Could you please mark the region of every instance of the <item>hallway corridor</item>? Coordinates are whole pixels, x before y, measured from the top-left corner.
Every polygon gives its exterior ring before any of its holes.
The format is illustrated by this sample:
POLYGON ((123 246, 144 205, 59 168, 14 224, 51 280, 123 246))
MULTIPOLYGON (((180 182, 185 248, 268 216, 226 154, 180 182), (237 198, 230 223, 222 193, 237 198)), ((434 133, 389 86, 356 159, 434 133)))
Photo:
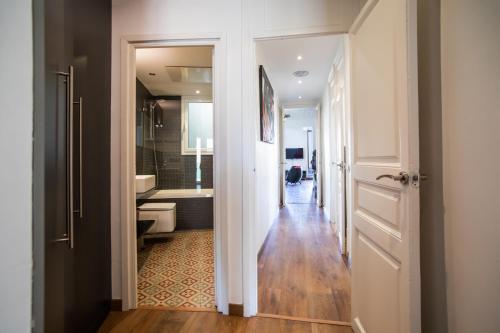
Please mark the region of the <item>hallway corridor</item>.
POLYGON ((344 263, 339 251, 339 243, 332 227, 324 215, 322 209, 318 208, 314 204, 306 205, 295 205, 291 204, 281 209, 278 219, 270 231, 258 263, 259 313, 295 317, 345 322, 350 322, 350 274, 344 263))

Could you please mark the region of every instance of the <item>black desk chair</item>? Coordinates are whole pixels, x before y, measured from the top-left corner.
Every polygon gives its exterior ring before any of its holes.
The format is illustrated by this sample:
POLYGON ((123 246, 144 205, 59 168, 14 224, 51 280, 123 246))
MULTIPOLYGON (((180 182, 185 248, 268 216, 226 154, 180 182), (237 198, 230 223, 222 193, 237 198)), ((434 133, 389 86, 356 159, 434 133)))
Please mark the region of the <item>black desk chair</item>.
POLYGON ((290 170, 288 172, 286 178, 286 184, 290 183, 292 184, 301 183, 302 174, 300 166, 292 166, 290 170))

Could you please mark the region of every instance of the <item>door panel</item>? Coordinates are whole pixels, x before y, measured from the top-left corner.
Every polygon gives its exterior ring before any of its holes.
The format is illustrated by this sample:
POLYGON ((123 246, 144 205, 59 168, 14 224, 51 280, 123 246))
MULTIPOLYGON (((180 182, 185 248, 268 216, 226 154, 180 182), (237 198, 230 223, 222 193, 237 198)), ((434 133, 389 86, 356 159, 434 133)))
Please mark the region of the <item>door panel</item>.
POLYGON ((72 63, 75 69, 74 88, 74 125, 75 159, 74 206, 76 210, 81 204, 83 209, 82 219, 76 213, 75 232, 75 280, 78 287, 75 291, 78 329, 73 332, 95 332, 109 312, 111 295, 110 228, 110 163, 110 77, 111 1, 96 0, 74 1, 74 45, 72 63), (79 127, 80 97, 82 102, 81 108, 82 114, 82 157, 81 164, 76 162, 79 158, 79 127), (80 170, 82 178, 82 188, 79 187, 80 170))
POLYGON ((350 32, 351 44, 352 140, 353 145, 351 181, 352 187, 352 313, 353 329, 357 332, 382 333, 420 332, 419 235, 419 216, 418 187, 388 178, 376 179, 381 175, 397 175, 402 171, 412 176, 418 172, 418 113, 416 82, 416 37, 415 30, 416 11, 415 0, 374 0, 366 4, 350 32))
POLYGON ((374 241, 360 233, 356 233, 357 237, 353 241, 353 246, 358 252, 358 257, 361 261, 356 263, 358 269, 357 273, 370 278, 366 279, 365 283, 359 285, 358 292, 364 295, 363 300, 357 310, 357 317, 353 323, 357 328, 361 327, 359 318, 362 318, 362 325, 366 330, 366 332, 406 332, 399 330, 399 297, 397 289, 392 286, 398 286, 400 269, 400 262, 392 257, 388 252, 381 248, 374 241))
POLYGON ((43 327, 37 322, 36 331, 55 332, 96 332, 109 310, 111 294, 110 257, 109 189, 110 179, 109 157, 110 105, 110 73, 111 1, 95 0, 80 1, 74 0, 44 0, 44 38, 43 43, 45 58, 44 78, 45 102, 44 114, 45 168, 44 187, 45 227, 44 300, 43 327), (74 69, 72 81, 68 76, 70 65, 74 69), (80 124, 80 106, 82 106, 84 121, 80 124), (70 170, 72 170, 73 181, 70 187, 70 170), (70 246, 68 238, 72 238, 74 247, 70 246), (79 215, 83 202, 83 216, 79 215), (73 223, 69 223, 69 216, 73 216, 73 223), (83 160, 79 155, 82 146, 83 160), (78 104, 81 96, 84 104, 78 104), (68 88, 71 82, 72 93, 68 88), (70 127, 71 113, 73 122, 70 127))
MULTIPOLYGON (((345 193, 345 175, 346 169, 345 146, 346 142, 345 137, 345 74, 344 57, 342 56, 336 59, 332 69, 332 75, 330 83, 330 100, 332 120, 332 164, 331 168, 332 172, 332 194, 332 202, 333 216, 338 228, 338 235, 341 245, 342 254, 346 254, 346 217, 345 206, 346 202, 345 193)), ((342 54, 344 50, 340 49, 338 54, 342 54)))
POLYGON ((400 204, 401 204, 399 191, 395 191, 388 188, 377 187, 367 183, 358 185, 357 189, 359 192, 357 196, 358 200, 356 209, 359 213, 363 213, 377 220, 380 227, 385 229, 389 232, 401 238, 400 225, 400 204))
POLYGON ((333 65, 329 77, 328 95, 328 99, 329 125, 329 132, 330 144, 329 148, 330 152, 330 159, 331 163, 330 168, 330 215, 333 222, 338 223, 337 218, 337 202, 338 198, 337 177, 338 172, 336 150, 337 142, 336 129, 336 125, 334 109, 334 86, 336 78, 335 67, 333 65))
POLYGON ((68 105, 70 96, 68 94, 69 76, 60 73, 68 73, 73 45, 72 39, 71 12, 71 4, 69 0, 45 0, 45 108, 44 112, 45 124, 45 203, 45 246, 44 295, 44 326, 46 332, 65 332, 74 331, 73 320, 75 296, 74 269, 74 252, 70 249, 69 242, 70 235, 68 202, 69 198, 68 177, 68 152, 69 148, 68 133, 69 110, 68 105))

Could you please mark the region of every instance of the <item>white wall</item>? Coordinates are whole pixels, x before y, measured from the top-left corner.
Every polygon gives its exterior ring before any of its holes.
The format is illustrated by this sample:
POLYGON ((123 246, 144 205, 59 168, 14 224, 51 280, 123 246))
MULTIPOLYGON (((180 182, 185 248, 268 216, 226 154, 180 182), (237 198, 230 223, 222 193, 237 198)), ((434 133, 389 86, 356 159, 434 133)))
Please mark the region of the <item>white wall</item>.
MULTIPOLYGON (((260 249, 279 211, 279 153, 280 141, 278 128, 279 124, 279 111, 280 103, 279 96, 275 93, 274 100, 275 104, 274 115, 274 127, 275 139, 273 144, 267 143, 260 141, 260 134, 256 143, 256 181, 255 185, 256 195, 255 241, 256 249, 260 249)), ((256 61, 255 72, 257 73, 260 65, 264 63, 259 45, 257 43, 256 48, 256 61)), ((269 78, 272 87, 273 82, 271 77, 269 78)), ((257 90, 255 95, 260 96, 257 90)))
POLYGON ((266 237, 269 230, 278 214, 279 208, 279 189, 278 184, 279 178, 278 143, 271 144, 259 141, 256 147, 256 192, 257 190, 255 228, 256 246, 259 250, 266 237))
POLYGON ((271 144, 260 141, 257 142, 256 147, 256 212, 255 227, 256 246, 259 250, 266 237, 269 230, 278 214, 279 208, 279 160, 278 156, 279 148, 278 127, 279 113, 278 106, 279 100, 275 96, 275 111, 274 115, 275 133, 275 143, 271 144))
POLYGON ((309 162, 312 157, 312 152, 315 148, 315 119, 316 111, 314 107, 309 108, 299 109, 285 109, 284 113, 291 116, 284 121, 284 148, 303 148, 304 159, 286 160, 286 166, 287 170, 291 168, 291 166, 300 165, 303 171, 307 169, 309 162), (310 147, 309 158, 308 162, 307 149, 307 140, 306 131, 304 131, 303 127, 312 128, 313 132, 309 134, 310 147))
POLYGON ((2 189, 0 200, 0 261, 1 265, 0 286, 0 332, 31 332, 32 238, 32 141, 33 107, 33 71, 32 0, 5 0, 0 3, 0 25, 2 50, 0 56, 0 152, 3 157, 0 166, 0 182, 2 189))
POLYGON ((443 158, 446 260, 448 299, 449 331, 454 333, 469 332, 500 332, 500 261, 498 257, 500 240, 500 179, 498 175, 500 160, 500 43, 498 34, 500 30, 500 2, 496 0, 470 1, 463 0, 442 0, 441 17, 443 132, 443 158))
POLYGON ((247 188, 243 188, 243 177, 256 177, 252 170, 256 167, 255 152, 251 163, 243 164, 243 155, 248 148, 243 144, 245 128, 242 123, 245 110, 259 111, 242 101, 242 91, 250 81, 243 81, 242 68, 247 74, 249 68, 255 68, 255 58, 243 53, 242 49, 251 50, 251 37, 262 36, 276 36, 302 33, 329 32, 346 32, 359 9, 359 0, 311 0, 306 2, 301 0, 215 0, 211 1, 189 0, 180 1, 168 0, 113 0, 112 40, 111 163, 112 172, 111 187, 112 205, 111 209, 113 298, 121 298, 121 289, 120 198, 120 100, 120 38, 125 35, 158 34, 182 34, 215 32, 224 34, 226 38, 226 87, 222 87, 226 94, 228 114, 224 115, 224 147, 218 147, 221 156, 222 172, 226 178, 221 182, 226 185, 224 189, 219 189, 219 194, 231 198, 223 213, 229 223, 227 234, 229 242, 227 251, 229 256, 229 302, 239 304, 243 302, 242 290, 243 272, 242 262, 243 222, 243 193, 251 193, 247 188))
POLYGON ((112 196, 112 262, 113 298, 121 298, 120 203, 119 199, 120 179, 119 167, 120 155, 120 78, 120 40, 122 36, 131 35, 156 34, 167 35, 214 32, 226 34, 226 55, 228 67, 225 71, 227 86, 222 88, 226 93, 227 109, 232 111, 222 116, 225 120, 223 127, 224 147, 216 147, 221 158, 222 172, 226 177, 221 182, 227 186, 218 190, 218 196, 224 196, 230 193, 230 203, 222 213, 230 221, 228 233, 229 246, 229 288, 228 295, 230 303, 242 304, 242 278, 241 255, 242 234, 241 225, 242 191, 241 98, 241 1, 219 0, 207 2, 192 0, 179 1, 129 0, 114 1, 112 17, 112 135, 111 139, 112 143, 112 178, 111 182, 112 196))

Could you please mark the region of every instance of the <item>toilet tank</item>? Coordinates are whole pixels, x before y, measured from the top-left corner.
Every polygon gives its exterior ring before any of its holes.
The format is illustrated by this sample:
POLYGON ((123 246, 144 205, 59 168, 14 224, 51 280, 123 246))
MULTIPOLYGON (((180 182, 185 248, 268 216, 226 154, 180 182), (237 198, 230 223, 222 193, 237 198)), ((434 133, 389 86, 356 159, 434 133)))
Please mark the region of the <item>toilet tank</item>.
POLYGON ((148 234, 161 233, 172 232, 175 230, 176 222, 176 203, 145 203, 138 207, 139 213, 139 220, 155 220, 155 222, 151 228, 149 229, 148 234))

